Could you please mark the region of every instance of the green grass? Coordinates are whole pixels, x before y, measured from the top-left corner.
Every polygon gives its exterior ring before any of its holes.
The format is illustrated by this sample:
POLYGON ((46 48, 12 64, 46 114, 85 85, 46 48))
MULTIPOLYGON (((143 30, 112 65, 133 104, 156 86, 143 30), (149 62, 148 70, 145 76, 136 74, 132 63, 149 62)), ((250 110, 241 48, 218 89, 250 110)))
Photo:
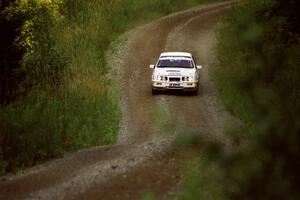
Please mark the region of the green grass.
POLYGON ((13 93, 18 97, 16 101, 0 106, 0 128, 1 132, 0 139, 1 146, 0 151, 0 175, 6 174, 44 162, 50 159, 59 157, 68 152, 99 145, 112 144, 116 142, 119 123, 121 115, 119 102, 120 96, 115 80, 117 75, 111 72, 105 60, 105 53, 110 47, 111 42, 124 32, 136 26, 168 14, 204 3, 217 2, 213 0, 150 0, 91 0, 87 1, 79 0, 58 0, 50 2, 28 1, 21 1, 7 10, 8 16, 16 16, 25 21, 20 36, 16 38, 16 43, 25 50, 20 68, 16 70, 19 84, 18 89, 13 93))
MULTIPOLYGON (((300 26, 295 13, 299 12, 299 3, 288 1, 269 0, 265 1, 253 0, 243 5, 234 10, 217 28, 217 44, 216 48, 217 62, 210 72, 217 86, 220 96, 228 110, 236 117, 242 120, 244 126, 240 129, 229 130, 227 136, 234 146, 234 152, 226 152, 225 147, 221 150, 227 153, 216 157, 218 159, 211 160, 209 165, 218 166, 219 177, 225 177, 223 184, 227 186, 223 188, 224 195, 222 199, 254 199, 258 197, 262 199, 296 199, 300 197, 297 188, 299 181, 293 178, 299 176, 297 157, 299 153, 299 132, 300 128, 299 119, 300 106, 299 102, 300 74, 299 67, 300 61, 298 56, 300 51, 299 38, 299 30, 293 29, 300 26)), ((214 183, 219 183, 216 178, 214 183)))

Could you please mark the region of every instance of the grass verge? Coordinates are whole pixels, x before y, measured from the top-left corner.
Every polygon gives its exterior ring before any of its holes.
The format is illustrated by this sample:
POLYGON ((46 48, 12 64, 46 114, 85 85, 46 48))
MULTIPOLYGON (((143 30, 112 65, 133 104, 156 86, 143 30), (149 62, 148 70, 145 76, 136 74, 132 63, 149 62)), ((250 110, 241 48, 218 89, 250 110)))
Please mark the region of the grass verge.
POLYGON ((298 199, 300 194, 297 190, 300 180, 293 178, 299 176, 297 156, 299 152, 299 139, 300 85, 299 54, 300 50, 299 39, 299 18, 297 14, 300 9, 300 4, 292 1, 271 0, 263 1, 255 0, 247 2, 233 11, 219 26, 217 30, 217 39, 218 43, 216 49, 218 62, 211 71, 214 80, 225 105, 231 113, 243 121, 245 125, 239 130, 233 130, 229 131, 228 137, 232 142, 233 151, 228 151, 220 145, 216 156, 214 152, 208 152, 208 155, 214 155, 207 165, 209 167, 218 167, 218 176, 210 179, 207 183, 212 182, 212 184, 221 182, 227 186, 222 188, 222 195, 217 198, 224 199, 298 199))

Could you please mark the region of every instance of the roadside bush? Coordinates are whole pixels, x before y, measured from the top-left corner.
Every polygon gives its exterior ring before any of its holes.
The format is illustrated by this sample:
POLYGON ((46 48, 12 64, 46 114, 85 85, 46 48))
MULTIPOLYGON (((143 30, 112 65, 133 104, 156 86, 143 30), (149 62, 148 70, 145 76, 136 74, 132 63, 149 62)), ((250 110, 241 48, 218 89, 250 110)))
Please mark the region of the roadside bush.
MULTIPOLYGON (((208 151, 208 159, 204 162, 207 169, 216 168, 217 172, 208 178, 200 176, 208 182, 202 181, 211 186, 222 182, 222 190, 217 198, 224 199, 299 199, 298 188, 300 184, 299 171, 300 163, 298 157, 300 152, 299 133, 300 128, 299 119, 300 106, 299 101, 300 82, 299 57, 300 49, 299 42, 300 36, 299 25, 299 18, 297 14, 300 10, 300 4, 296 1, 289 1, 275 0, 261 1, 260 0, 248 2, 234 10, 218 28, 217 33, 218 37, 217 52, 218 63, 211 71, 225 105, 236 116, 244 122, 244 127, 238 130, 230 130, 228 136, 231 140, 233 149, 229 150, 219 143, 217 151, 208 151)), ((203 184, 204 188, 210 187, 203 184)))

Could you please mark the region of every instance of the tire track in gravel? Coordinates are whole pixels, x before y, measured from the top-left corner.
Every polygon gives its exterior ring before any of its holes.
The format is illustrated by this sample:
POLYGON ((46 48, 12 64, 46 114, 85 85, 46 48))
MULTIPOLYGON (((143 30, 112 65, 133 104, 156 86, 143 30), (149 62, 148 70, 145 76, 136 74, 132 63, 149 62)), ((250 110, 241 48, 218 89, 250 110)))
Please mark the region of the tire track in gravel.
POLYGON ((179 133, 188 129, 195 130, 209 137, 221 136, 220 132, 230 117, 218 101, 214 87, 208 76, 208 69, 213 58, 212 47, 214 45, 213 28, 219 20, 238 1, 228 1, 230 2, 217 3, 200 7, 168 16, 136 29, 128 33, 129 39, 127 43, 119 48, 119 53, 108 56, 108 62, 117 68, 121 88, 122 98, 123 119, 121 124, 118 143, 108 147, 99 147, 87 150, 81 151, 38 167, 28 170, 22 174, 13 176, 3 177, 0 183, 0 199, 140 199, 146 191, 153 191, 162 198, 166 198, 178 191, 181 175, 180 170, 183 160, 180 152, 173 148, 170 138, 165 139, 155 134, 160 128, 155 121, 154 111, 157 105, 163 105, 167 107, 172 122, 175 127, 175 132, 179 133), (150 79, 151 72, 148 68, 149 63, 154 63, 161 51, 185 51, 192 52, 195 56, 197 61, 204 66, 201 75, 200 96, 187 96, 179 94, 170 94, 151 96, 150 79))

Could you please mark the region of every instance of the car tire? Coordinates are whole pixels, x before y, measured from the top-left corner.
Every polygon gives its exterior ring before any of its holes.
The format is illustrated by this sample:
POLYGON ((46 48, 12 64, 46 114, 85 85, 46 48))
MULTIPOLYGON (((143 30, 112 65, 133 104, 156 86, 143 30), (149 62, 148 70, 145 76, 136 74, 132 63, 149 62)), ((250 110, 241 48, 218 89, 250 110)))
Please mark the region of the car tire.
POLYGON ((197 96, 198 94, 198 87, 197 89, 191 92, 191 93, 193 96, 197 96))
POLYGON ((154 89, 152 87, 152 95, 156 95, 158 92, 154 89))

